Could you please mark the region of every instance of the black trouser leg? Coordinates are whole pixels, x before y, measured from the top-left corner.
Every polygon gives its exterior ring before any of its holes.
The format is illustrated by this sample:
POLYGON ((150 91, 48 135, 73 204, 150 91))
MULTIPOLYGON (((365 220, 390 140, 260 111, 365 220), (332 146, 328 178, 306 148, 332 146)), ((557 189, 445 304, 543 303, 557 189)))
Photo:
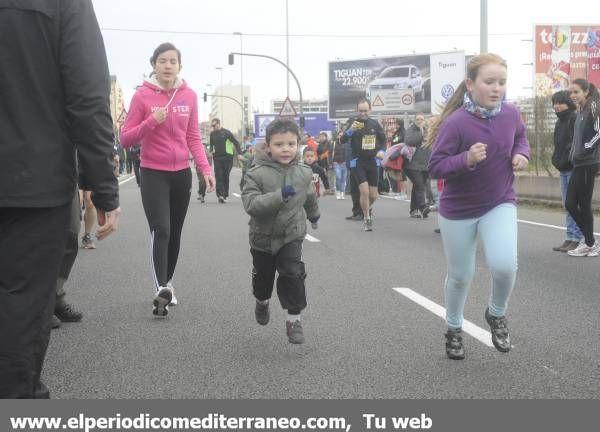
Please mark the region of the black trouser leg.
POLYGON ((219 158, 214 158, 214 165, 216 181, 216 191, 217 195, 222 197, 227 198, 229 193, 229 178, 233 163, 233 159, 230 157, 221 157, 219 158))
POLYGON ((574 168, 569 183, 565 203, 566 210, 569 212, 584 235, 585 239, 586 245, 591 246, 596 242, 594 237, 592 199, 596 173, 598 172, 599 164, 584 166, 574 168))
POLYGON ((50 334, 50 319, 53 312, 56 289, 56 283, 68 233, 71 203, 62 206, 50 208, 0 208, 0 283, 0 398, 48 398, 49 394, 46 388, 39 382, 50 334))
POLYGON ((191 194, 192 176, 190 169, 181 172, 174 180, 171 191, 170 200, 170 233, 168 254, 167 281, 171 280, 173 277, 180 249, 180 243, 182 231, 189 204, 191 194))
POLYGON ((302 260, 302 241, 298 240, 285 245, 279 250, 275 256, 275 265, 278 273, 277 284, 277 292, 282 308, 286 310, 291 314, 296 315, 300 313, 307 305, 305 288, 305 279, 306 277, 305 266, 302 260))
POLYGON ((133 169, 135 176, 137 185, 139 186, 140 184, 140 160, 134 160, 133 163, 133 169))
POLYGON ((431 187, 431 183, 428 172, 426 171, 422 171, 422 174, 424 179, 424 183, 426 195, 426 200, 427 204, 434 204, 435 202, 432 189, 431 187))
POLYGON ((253 258, 252 281, 253 295, 258 300, 263 301, 271 298, 274 284, 276 267, 275 266, 275 257, 269 253, 253 249, 250 250, 253 258))
POLYGON ((350 184, 350 189, 352 201, 352 215, 363 215, 362 209, 360 203, 360 193, 357 181, 355 175, 349 170, 350 184))
POLYGON ((64 301, 65 292, 63 287, 69 277, 71 271, 76 259, 79 250, 78 237, 81 225, 81 209, 78 191, 75 191, 71 206, 69 231, 64 253, 59 272, 59 276, 57 280, 56 291, 56 302, 64 301))
POLYGON ((172 276, 177 260, 179 249, 181 231, 189 202, 191 183, 191 173, 190 169, 175 172, 161 171, 142 168, 141 173, 142 178, 141 189, 143 207, 147 218, 151 234, 152 250, 153 279, 157 290, 165 286, 172 276))
POLYGON ((423 172, 415 170, 407 169, 406 174, 413 184, 411 195, 410 210, 412 212, 416 210, 422 210, 425 206, 425 188, 424 177, 423 172))
POLYGON ((207 185, 206 187, 206 182, 202 173, 201 172, 197 172, 198 182, 198 195, 202 197, 204 197, 206 193, 207 185))

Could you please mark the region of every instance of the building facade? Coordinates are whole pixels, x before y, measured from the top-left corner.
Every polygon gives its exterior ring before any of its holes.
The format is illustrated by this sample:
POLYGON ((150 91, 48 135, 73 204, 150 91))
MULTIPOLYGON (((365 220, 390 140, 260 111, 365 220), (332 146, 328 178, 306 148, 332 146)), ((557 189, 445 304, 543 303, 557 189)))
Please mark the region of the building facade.
POLYGON ((248 86, 244 86, 244 99, 243 103, 244 123, 246 130, 242 132, 242 109, 240 100, 241 98, 241 86, 237 85, 225 85, 216 87, 211 97, 210 119, 219 118, 223 127, 229 130, 240 139, 249 131, 253 131, 253 120, 251 106, 251 88, 248 86))
MULTIPOLYGON (((302 104, 304 113, 328 113, 328 103, 327 99, 313 99, 311 100, 303 100, 302 104)), ((281 100, 271 100, 271 113, 278 114, 281 110, 285 101, 285 99, 281 100)), ((300 104, 298 100, 291 100, 292 104, 294 108, 299 115, 300 112, 300 104)))
POLYGON ((115 134, 117 137, 124 122, 126 113, 125 108, 123 94, 121 87, 117 79, 116 75, 111 75, 110 78, 111 83, 110 88, 110 108, 113 124, 115 134))

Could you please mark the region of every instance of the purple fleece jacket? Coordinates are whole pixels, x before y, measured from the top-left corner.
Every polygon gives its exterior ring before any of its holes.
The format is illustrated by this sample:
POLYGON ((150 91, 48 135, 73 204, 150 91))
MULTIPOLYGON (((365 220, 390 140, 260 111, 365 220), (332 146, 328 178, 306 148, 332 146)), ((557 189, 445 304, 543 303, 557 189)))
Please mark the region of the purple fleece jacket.
POLYGON ((518 108, 512 104, 503 103, 501 112, 489 119, 478 118, 461 107, 445 119, 441 124, 429 163, 429 172, 432 178, 445 179, 445 185, 440 200, 439 213, 445 218, 455 220, 479 217, 502 203, 515 202, 516 196, 513 187, 514 176, 512 168, 512 157, 517 153, 529 158, 529 144, 527 140, 525 127, 518 108), (467 156, 469 148, 478 141, 487 145, 487 158, 472 168, 468 167, 467 156))

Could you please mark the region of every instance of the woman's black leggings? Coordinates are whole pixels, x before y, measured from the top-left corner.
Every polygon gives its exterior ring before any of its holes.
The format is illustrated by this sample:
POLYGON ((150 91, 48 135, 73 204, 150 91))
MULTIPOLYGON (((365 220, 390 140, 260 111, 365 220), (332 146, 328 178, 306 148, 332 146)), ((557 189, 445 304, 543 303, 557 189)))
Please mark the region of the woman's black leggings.
POLYGON ((147 168, 141 168, 141 193, 143 206, 149 225, 151 236, 152 260, 153 278, 156 290, 165 286, 172 279, 176 266, 180 248, 180 239, 185 218, 190 199, 192 180, 191 169, 187 169, 173 172, 156 170, 147 168))
POLYGON ((567 210, 573 218, 584 235, 585 239, 586 245, 591 246, 595 243, 593 224, 592 198, 596 174, 599 168, 598 164, 574 167, 568 186, 565 204, 567 210))

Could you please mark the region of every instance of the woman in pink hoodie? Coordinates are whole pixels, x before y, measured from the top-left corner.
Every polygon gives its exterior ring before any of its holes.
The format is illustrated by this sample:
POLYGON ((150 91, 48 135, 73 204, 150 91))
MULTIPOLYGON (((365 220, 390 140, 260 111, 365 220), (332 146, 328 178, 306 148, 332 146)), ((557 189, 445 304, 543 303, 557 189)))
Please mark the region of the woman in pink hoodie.
POLYGON ((214 178, 207 158, 198 127, 197 95, 178 75, 181 69, 181 53, 172 43, 164 43, 157 47, 150 60, 154 72, 139 88, 131 100, 130 109, 121 133, 121 143, 125 148, 141 143, 141 160, 140 169, 142 202, 151 233, 153 276, 155 291, 153 315, 163 317, 168 314, 168 306, 177 304, 172 283, 180 247, 180 238, 190 198, 192 175, 189 163, 190 152, 206 181, 209 193, 214 187, 214 178))

